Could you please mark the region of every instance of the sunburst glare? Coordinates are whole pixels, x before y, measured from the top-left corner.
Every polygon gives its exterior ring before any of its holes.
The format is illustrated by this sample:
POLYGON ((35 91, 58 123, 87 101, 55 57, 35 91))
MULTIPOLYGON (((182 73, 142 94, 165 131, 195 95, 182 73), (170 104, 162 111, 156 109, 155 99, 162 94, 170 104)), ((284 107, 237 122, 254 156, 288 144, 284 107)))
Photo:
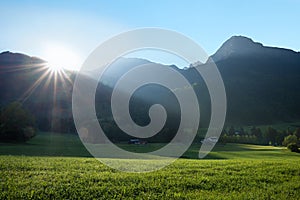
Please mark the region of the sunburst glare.
POLYGON ((45 55, 44 57, 48 63, 48 66, 51 71, 57 72, 61 71, 65 69, 72 70, 77 70, 78 68, 79 62, 79 58, 77 54, 72 50, 62 45, 56 44, 50 44, 52 45, 47 45, 45 51, 45 55))

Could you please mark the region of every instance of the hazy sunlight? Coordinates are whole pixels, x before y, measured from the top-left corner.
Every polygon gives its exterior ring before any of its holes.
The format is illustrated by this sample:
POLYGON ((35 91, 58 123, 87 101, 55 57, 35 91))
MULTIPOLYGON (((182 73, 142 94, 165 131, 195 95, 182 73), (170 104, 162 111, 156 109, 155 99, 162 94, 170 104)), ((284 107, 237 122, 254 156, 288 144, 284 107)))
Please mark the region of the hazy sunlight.
POLYGON ((45 52, 45 60, 48 61, 48 66, 52 71, 56 72, 60 71, 64 69, 74 70, 78 70, 80 63, 78 55, 71 49, 64 47, 66 46, 56 45, 50 45, 46 47, 45 52))

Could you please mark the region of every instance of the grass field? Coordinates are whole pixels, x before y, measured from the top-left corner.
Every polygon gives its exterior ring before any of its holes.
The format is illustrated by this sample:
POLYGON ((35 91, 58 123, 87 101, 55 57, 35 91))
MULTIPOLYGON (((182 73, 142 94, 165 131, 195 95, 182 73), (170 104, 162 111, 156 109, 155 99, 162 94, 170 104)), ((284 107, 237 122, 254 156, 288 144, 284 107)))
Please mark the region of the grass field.
MULTIPOLYGON (((0 144, 0 199, 134 199, 300 199, 300 154, 292 153, 283 148, 263 146, 236 144, 217 145, 213 152, 208 155, 207 159, 179 159, 169 166, 161 170, 148 173, 126 173, 113 170, 91 157, 81 144, 77 137, 73 135, 66 135, 43 133, 26 144, 0 144)), ((156 148, 157 144, 151 144, 147 146, 123 145, 123 147, 134 151, 142 151, 137 148, 156 148)), ((193 158, 197 155, 199 145, 193 145, 183 157, 193 158)))

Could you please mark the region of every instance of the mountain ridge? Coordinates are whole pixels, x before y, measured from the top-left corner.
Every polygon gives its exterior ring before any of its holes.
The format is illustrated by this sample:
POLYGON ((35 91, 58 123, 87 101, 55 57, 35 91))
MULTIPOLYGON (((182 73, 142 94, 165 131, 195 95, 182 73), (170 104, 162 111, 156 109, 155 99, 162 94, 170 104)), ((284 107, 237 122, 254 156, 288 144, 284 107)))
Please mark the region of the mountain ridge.
MULTIPOLYGON (((222 76, 227 94, 227 113, 226 124, 252 125, 274 123, 285 121, 294 121, 300 119, 300 87, 300 53, 287 49, 265 46, 250 39, 243 36, 234 36, 222 44, 220 48, 211 57, 215 62, 222 76)), ((68 72, 70 77, 71 83, 64 84, 61 82, 55 86, 51 78, 49 88, 45 89, 46 80, 41 81, 41 85, 36 87, 32 92, 32 96, 25 101, 25 106, 37 116, 39 128, 46 131, 53 130, 63 132, 75 131, 71 111, 72 82, 75 80, 76 72, 68 72), (57 103, 54 105, 51 97, 56 86, 57 92, 57 103), (53 106, 56 106, 54 113, 53 106)), ((39 58, 28 56, 24 54, 7 52, 0 53, 0 108, 12 101, 17 100, 42 76, 42 72, 32 75, 33 70, 45 65, 45 61, 39 58), (8 67, 13 69, 17 68, 23 70, 9 71, 12 73, 6 74, 8 67), (5 55, 10 58, 4 59, 5 55)), ((98 88, 97 92, 105 98, 100 107, 107 108, 110 104, 110 97, 113 86, 116 80, 130 69, 136 65, 146 63, 151 61, 134 58, 125 60, 126 66, 122 64, 115 64, 114 69, 110 69, 104 78, 110 84, 102 86, 102 92, 98 88), (121 71, 114 72, 115 69, 120 69, 119 67, 123 67, 121 71)), ((200 110, 206 112, 210 110, 209 103, 209 95, 206 87, 201 77, 197 75, 196 68, 209 63, 199 65, 191 66, 185 69, 180 69, 174 65, 170 65, 185 77, 193 85, 199 99, 203 99, 200 110)), ((150 97, 148 93, 155 94, 153 102, 159 102, 160 95, 156 94, 162 94, 166 91, 156 87, 151 87, 147 89, 139 91, 140 96, 150 97)), ((162 102, 172 102, 167 99, 162 102)), ((144 105, 141 101, 139 105, 144 105)), ((164 98, 172 98, 168 96, 164 98)))
POLYGON ((21 53, 8 51, 5 51, 0 53, 0 60, 1 66, 6 65, 26 64, 46 63, 46 61, 38 57, 33 56, 29 56, 25 54, 21 53))
POLYGON ((260 53, 267 54, 265 53, 271 54, 280 51, 281 55, 283 52, 287 53, 291 53, 295 54, 300 55, 300 52, 295 51, 291 49, 276 47, 263 45, 262 43, 253 41, 252 39, 244 36, 232 36, 232 37, 225 41, 217 51, 212 55, 210 57, 216 62, 226 59, 231 56, 243 56, 253 54, 262 54, 260 53))

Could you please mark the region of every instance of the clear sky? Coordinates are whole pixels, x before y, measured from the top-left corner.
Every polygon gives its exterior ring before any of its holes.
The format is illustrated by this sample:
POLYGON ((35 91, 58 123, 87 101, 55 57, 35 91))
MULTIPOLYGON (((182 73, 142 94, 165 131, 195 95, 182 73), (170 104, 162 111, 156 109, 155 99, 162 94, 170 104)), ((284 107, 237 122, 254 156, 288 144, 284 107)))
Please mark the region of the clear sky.
POLYGON ((45 1, 32 1, 2 1, 0 8, 0 25, 1 29, 0 40, 0 51, 9 51, 25 53, 32 56, 36 56, 47 59, 50 47, 68 49, 78 57, 78 62, 83 61, 91 51, 107 38, 124 31, 141 27, 159 27, 177 31, 193 39, 205 49, 208 54, 212 54, 219 48, 222 43, 233 35, 242 35, 250 37, 255 41, 261 42, 265 45, 282 47, 300 51, 300 1, 296 0, 245 1, 187 0, 130 0, 106 1, 102 0, 94 1, 63 1, 59 0, 45 1))

